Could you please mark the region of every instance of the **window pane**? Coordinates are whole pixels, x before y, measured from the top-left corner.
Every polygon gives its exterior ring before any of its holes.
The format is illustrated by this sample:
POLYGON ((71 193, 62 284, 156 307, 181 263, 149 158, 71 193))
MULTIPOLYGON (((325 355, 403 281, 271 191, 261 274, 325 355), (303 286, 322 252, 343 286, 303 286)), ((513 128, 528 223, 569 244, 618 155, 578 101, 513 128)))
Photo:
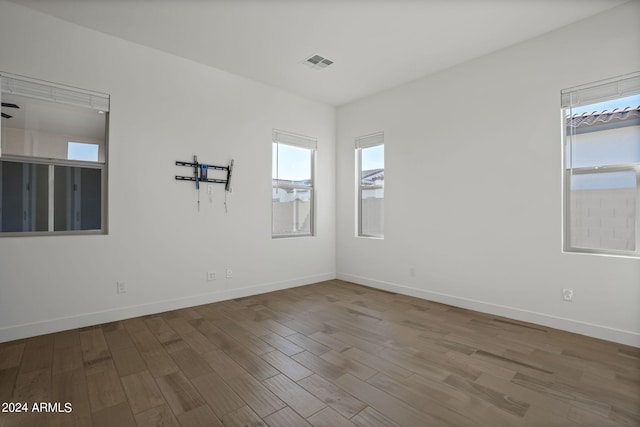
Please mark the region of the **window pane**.
POLYGON ((2 161, 0 165, 0 231, 5 232, 23 232, 48 231, 48 165, 2 161))
POLYGON ((636 247, 636 208, 637 204, 636 171, 631 171, 618 172, 592 173, 571 176, 570 203, 570 226, 571 246, 577 248, 623 250, 634 251, 636 247))
POLYGON ((108 113, 98 111, 94 109, 63 104, 2 92, 2 102, 15 105, 20 108, 3 108, 3 112, 12 117, 2 120, 2 139, 1 154, 56 159, 68 159, 68 143, 71 141, 97 145, 99 150, 99 156, 96 161, 105 162, 106 129, 108 113))
POLYGON ((312 193, 312 189, 295 189, 273 188, 272 219, 272 229, 273 235, 311 235, 312 193))
POLYGON ((362 199, 360 209, 361 207, 361 234, 367 236, 383 236, 384 212, 384 188, 369 189, 363 188, 361 192, 362 199))
POLYGON ((565 109, 565 117, 567 130, 566 163, 566 168, 576 168, 636 163, 640 163, 640 95, 634 96, 565 109))
POLYGON ((384 185, 384 145, 370 147, 361 149, 361 185, 365 186, 368 185, 384 185))
POLYGON ((273 150, 272 148, 273 159, 272 178, 280 183, 300 185, 311 185, 312 171, 312 150, 310 149, 292 146, 280 143, 273 143, 273 150))
POLYGON ((567 157, 567 167, 579 168, 584 167, 640 163, 640 126, 627 126, 617 128, 578 134, 572 136, 571 141, 572 146, 567 157))
POLYGON ((101 229, 102 196, 101 169, 60 166, 55 166, 54 175, 54 231, 83 230, 97 230, 101 229))
POLYGON ((99 160, 99 146, 100 145, 96 144, 73 142, 68 142, 68 147, 67 160, 89 161, 96 162, 99 160))
POLYGON ((359 203, 359 226, 358 224, 359 235, 373 237, 383 237, 384 233, 383 224, 384 226, 384 144, 359 149, 359 163, 360 167, 359 174, 360 195, 361 199, 359 203))

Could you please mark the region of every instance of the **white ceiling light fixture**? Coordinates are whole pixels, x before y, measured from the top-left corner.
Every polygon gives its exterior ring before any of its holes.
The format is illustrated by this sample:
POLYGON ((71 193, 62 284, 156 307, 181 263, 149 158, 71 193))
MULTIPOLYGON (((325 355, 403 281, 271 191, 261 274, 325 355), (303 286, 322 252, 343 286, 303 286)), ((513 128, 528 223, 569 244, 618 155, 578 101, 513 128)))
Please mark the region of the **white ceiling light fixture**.
POLYGON ((322 70, 329 66, 333 64, 334 62, 326 58, 316 54, 305 59, 304 63, 311 68, 318 71, 322 70))

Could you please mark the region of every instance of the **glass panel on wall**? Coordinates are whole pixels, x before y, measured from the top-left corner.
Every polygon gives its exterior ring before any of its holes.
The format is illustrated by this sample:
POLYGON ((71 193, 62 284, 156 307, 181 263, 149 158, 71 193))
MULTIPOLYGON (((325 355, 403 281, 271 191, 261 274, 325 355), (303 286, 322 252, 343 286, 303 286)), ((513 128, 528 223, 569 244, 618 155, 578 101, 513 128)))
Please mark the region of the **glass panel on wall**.
POLYGON ((49 201, 48 194, 48 165, 17 162, 0 161, 0 231, 5 232, 21 232, 48 231, 48 205, 49 201))
POLYGON ((636 172, 632 170, 615 172, 603 172, 576 174, 571 177, 570 200, 570 210, 571 246, 577 248, 634 251, 636 247, 636 222, 637 188, 636 172))
POLYGON ((3 156, 24 156, 53 159, 86 160, 69 158, 69 142, 89 144, 98 149, 98 157, 90 160, 104 162, 105 158, 106 129, 107 115, 104 111, 53 102, 7 93, 2 93, 2 104, 10 104, 19 108, 6 108, 2 111, 11 117, 3 119, 3 128, 1 152, 3 156))
POLYGON ((312 190, 299 188, 273 188, 273 202, 272 229, 274 235, 311 235, 312 190))
POLYGON ((9 74, 2 72, 0 76, 2 115, 0 125, 0 236, 7 236, 82 232, 107 233, 106 211, 107 201, 107 145, 109 106, 110 101, 107 95, 9 74))
POLYGON ((367 236, 382 236, 384 232, 383 226, 384 222, 384 188, 377 188, 371 189, 363 188, 361 192, 362 197, 361 204, 361 234, 367 236))
POLYGON ((101 228, 102 173, 101 169, 61 166, 55 166, 54 179, 54 193, 55 197, 54 216, 54 231, 82 230, 97 230, 101 228))
POLYGON ((311 185, 312 167, 311 162, 313 151, 309 149, 280 143, 273 143, 273 153, 275 160, 272 166, 273 177, 280 183, 287 183, 295 185, 311 185))
POLYGON ((367 237, 384 237, 384 179, 385 175, 384 164, 384 143, 379 145, 369 146, 358 149, 359 163, 359 235, 367 237))

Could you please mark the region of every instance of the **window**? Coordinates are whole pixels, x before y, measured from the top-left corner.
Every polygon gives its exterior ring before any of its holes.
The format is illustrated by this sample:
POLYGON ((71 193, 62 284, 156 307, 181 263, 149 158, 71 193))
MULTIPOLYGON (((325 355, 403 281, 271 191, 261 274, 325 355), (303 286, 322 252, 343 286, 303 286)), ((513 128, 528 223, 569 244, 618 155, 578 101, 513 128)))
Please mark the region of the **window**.
POLYGON ((2 113, 0 132, 0 236, 84 233, 106 233, 107 139, 109 96, 52 84, 4 73, 0 73, 2 113))
POLYGON ((314 234, 313 220, 314 216, 314 160, 317 143, 316 139, 279 131, 273 131, 272 144, 272 237, 310 236, 314 234))
POLYGON ((377 133, 355 139, 358 167, 358 173, 357 177, 358 183, 358 236, 383 238, 384 234, 384 133, 377 133))
POLYGON ((90 161, 97 162, 99 159, 99 144, 73 142, 69 141, 68 143, 67 160, 73 160, 90 161))
POLYGON ((564 251, 617 255, 640 256, 640 228, 638 223, 640 206, 640 72, 562 91, 562 103, 564 126, 564 251))

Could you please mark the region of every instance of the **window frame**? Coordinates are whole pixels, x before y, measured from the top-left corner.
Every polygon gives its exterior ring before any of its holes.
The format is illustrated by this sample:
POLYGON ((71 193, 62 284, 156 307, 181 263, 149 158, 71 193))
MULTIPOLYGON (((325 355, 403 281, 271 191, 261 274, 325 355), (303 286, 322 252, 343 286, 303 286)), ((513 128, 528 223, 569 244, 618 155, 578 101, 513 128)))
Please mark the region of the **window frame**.
MULTIPOLYGON (((36 165, 46 165, 48 172, 48 184, 47 231, 14 231, 0 232, 0 238, 9 237, 53 236, 72 235, 108 235, 108 187, 109 127, 110 96, 106 94, 90 91, 16 75, 0 71, 0 102, 4 93, 14 93, 19 96, 53 102, 54 104, 71 105, 79 107, 84 107, 99 111, 105 116, 104 161, 88 161, 9 154, 3 154, 2 149, 2 130, 4 123, 0 127, 0 163, 9 162, 36 165), (100 170, 100 229, 80 230, 55 230, 55 170, 56 166, 100 170), (11 90, 14 84, 19 86, 15 93, 11 90)), ((2 208, 1 191, 0 187, 0 208, 2 208)))
POLYGON ((277 182, 273 175, 273 163, 275 160, 272 153, 272 180, 271 221, 271 233, 272 239, 276 239, 306 237, 315 237, 316 193, 315 183, 316 179, 315 175, 317 150, 317 139, 289 132, 274 129, 272 132, 272 144, 284 145, 297 148, 309 150, 310 160, 310 174, 309 185, 299 184, 286 184, 277 182), (288 233, 275 233, 273 226, 274 224, 274 212, 273 191, 278 188, 286 190, 294 190, 310 191, 309 233, 292 232, 288 233))
MULTIPOLYGON (((363 198, 363 190, 372 190, 381 189, 384 191, 385 185, 380 185, 362 186, 362 156, 363 150, 380 146, 385 146, 384 137, 384 132, 378 132, 355 138, 356 162, 356 176, 357 198, 356 207, 357 211, 356 216, 356 237, 360 237, 374 239, 384 239, 384 219, 382 225, 382 234, 365 233, 363 230, 363 220, 362 222, 363 208, 362 204, 363 198)), ((383 207, 386 195, 383 195, 383 207)), ((382 169, 386 172, 384 165, 382 169)), ((385 155, 386 158, 386 150, 385 155)))
POLYGON ((562 208, 562 252, 636 258, 640 258, 640 163, 628 163, 605 164, 590 166, 573 167, 572 163, 573 149, 573 137, 578 133, 574 131, 570 132, 569 120, 573 117, 572 109, 575 107, 589 105, 605 101, 610 101, 640 94, 640 72, 637 72, 563 90, 561 94, 562 144, 562 208), (603 248, 589 248, 572 245, 572 236, 573 228, 571 223, 572 213, 572 201, 571 194, 572 176, 585 175, 589 174, 594 175, 612 172, 634 172, 636 180, 635 193, 635 250, 630 250, 603 248))

